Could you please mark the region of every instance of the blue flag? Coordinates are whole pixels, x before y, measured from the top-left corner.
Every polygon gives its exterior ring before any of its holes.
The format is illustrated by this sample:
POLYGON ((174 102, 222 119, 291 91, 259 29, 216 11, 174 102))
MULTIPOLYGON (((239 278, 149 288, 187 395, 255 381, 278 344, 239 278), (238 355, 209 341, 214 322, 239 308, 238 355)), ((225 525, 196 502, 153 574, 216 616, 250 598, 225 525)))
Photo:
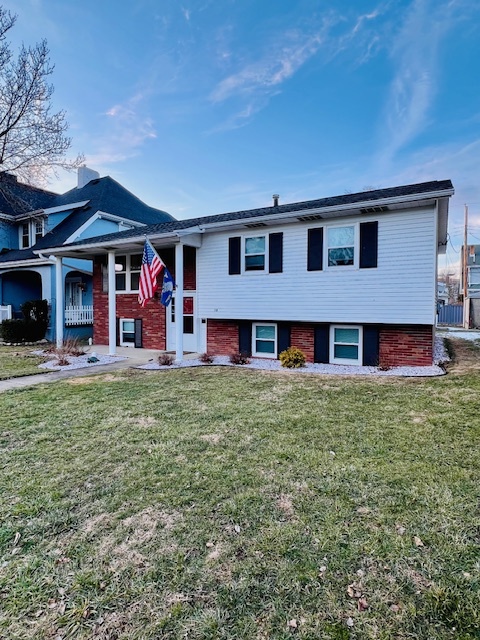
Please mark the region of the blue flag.
POLYGON ((166 307, 170 304, 175 286, 174 281, 170 273, 165 266, 164 271, 162 290, 160 300, 161 304, 166 307))

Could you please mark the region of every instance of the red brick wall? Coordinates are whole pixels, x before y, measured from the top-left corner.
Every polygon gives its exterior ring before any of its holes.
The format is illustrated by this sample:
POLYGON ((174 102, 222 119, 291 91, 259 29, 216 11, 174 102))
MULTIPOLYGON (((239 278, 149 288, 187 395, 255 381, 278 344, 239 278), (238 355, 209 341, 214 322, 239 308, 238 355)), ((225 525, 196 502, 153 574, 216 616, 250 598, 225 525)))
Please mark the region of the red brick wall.
POLYGON ((314 331, 313 326, 306 324, 291 326, 291 345, 302 350, 305 355, 307 362, 314 362, 314 331))
MULTIPOLYGON (((165 309, 156 298, 148 302, 144 308, 138 304, 138 294, 116 294, 116 318, 125 318, 142 319, 143 348, 166 350, 166 314, 165 309)), ((93 338, 95 344, 108 344, 108 294, 102 290, 103 285, 101 261, 97 259, 94 264, 93 285, 94 327, 93 338)), ((184 246, 184 290, 195 290, 196 284, 196 249, 184 246)), ((173 250, 169 249, 161 252, 161 256, 174 275, 174 257, 173 250)))
POLYGON ((387 366, 391 367, 400 366, 428 366, 432 365, 433 359, 433 328, 429 326, 390 326, 380 328, 379 343, 379 362, 381 366, 387 366))
POLYGON ((239 351, 239 330, 237 321, 231 321, 213 320, 209 319, 207 322, 207 352, 213 355, 230 355, 239 351))

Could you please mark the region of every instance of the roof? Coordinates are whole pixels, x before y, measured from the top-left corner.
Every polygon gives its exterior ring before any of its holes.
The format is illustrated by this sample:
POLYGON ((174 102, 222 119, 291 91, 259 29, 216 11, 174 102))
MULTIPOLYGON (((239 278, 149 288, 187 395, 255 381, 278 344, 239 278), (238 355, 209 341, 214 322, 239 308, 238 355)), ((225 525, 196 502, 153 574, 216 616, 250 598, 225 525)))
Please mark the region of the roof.
POLYGON ((16 177, 10 174, 4 172, 0 174, 0 213, 15 217, 24 215, 28 212, 55 206, 51 204, 57 196, 55 193, 17 181, 16 177))
MULTIPOLYGON (((165 211, 150 207, 109 176, 92 180, 81 188, 74 188, 61 195, 48 192, 18 182, 9 176, 7 180, 1 184, 10 190, 18 194, 18 198, 23 200, 23 205, 15 210, 10 206, 9 212, 16 217, 24 216, 28 211, 61 207, 70 214, 29 249, 11 250, 0 255, 0 263, 23 260, 28 260, 34 258, 33 249, 39 251, 48 247, 62 245, 68 238, 97 212, 107 213, 144 224, 153 224, 170 223, 175 219, 165 211), (68 210, 68 204, 77 204, 85 202, 88 204, 68 210), (30 208, 24 208, 28 201, 30 208)), ((13 198, 4 199, 5 209, 10 200, 14 202, 13 198)), ((0 188, 0 210, 2 205, 2 193, 0 188)))
POLYGON ((450 180, 442 180, 381 189, 274 206, 198 217, 185 220, 174 221, 151 224, 145 227, 100 236, 75 242, 64 246, 73 248, 91 244, 99 245, 147 235, 153 237, 199 228, 203 229, 224 223, 227 227, 237 222, 246 222, 254 220, 277 223, 288 218, 292 214, 297 214, 296 218, 319 212, 316 218, 329 217, 336 215, 342 215, 349 211, 359 213, 369 213, 376 212, 375 207, 383 206, 381 210, 385 210, 384 203, 403 202, 412 202, 419 199, 424 200, 442 197, 447 197, 453 194, 453 186, 450 180))

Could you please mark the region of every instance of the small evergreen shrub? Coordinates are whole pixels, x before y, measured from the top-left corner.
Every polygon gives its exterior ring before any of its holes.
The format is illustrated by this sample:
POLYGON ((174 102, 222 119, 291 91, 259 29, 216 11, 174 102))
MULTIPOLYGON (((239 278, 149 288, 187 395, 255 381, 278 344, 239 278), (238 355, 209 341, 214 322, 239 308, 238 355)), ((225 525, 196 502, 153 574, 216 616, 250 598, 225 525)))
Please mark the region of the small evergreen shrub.
POLYGON ((282 366, 288 368, 299 368, 304 366, 306 361, 305 353, 298 348, 292 346, 287 349, 281 352, 279 356, 280 361, 282 366))
POLYGON ((175 359, 173 355, 165 353, 159 355, 158 360, 158 364, 161 366, 170 366, 173 364, 174 360, 175 359))
POLYGON ((205 364, 210 364, 214 362, 214 356, 210 354, 206 353, 202 353, 200 357, 200 361, 205 364))
POLYGON ((7 343, 35 342, 45 338, 46 327, 43 326, 29 320, 21 319, 10 319, 2 321, 1 330, 2 340, 7 343))
POLYGON ((249 355, 243 352, 237 352, 231 354, 229 359, 232 364, 238 365, 242 365, 249 364, 250 360, 249 355))
POLYGON ((47 300, 34 300, 28 301, 21 305, 21 309, 24 319, 14 319, 4 320, 1 325, 1 330, 2 340, 8 343, 31 342, 35 342, 44 338, 48 325, 48 317, 49 313, 47 300))

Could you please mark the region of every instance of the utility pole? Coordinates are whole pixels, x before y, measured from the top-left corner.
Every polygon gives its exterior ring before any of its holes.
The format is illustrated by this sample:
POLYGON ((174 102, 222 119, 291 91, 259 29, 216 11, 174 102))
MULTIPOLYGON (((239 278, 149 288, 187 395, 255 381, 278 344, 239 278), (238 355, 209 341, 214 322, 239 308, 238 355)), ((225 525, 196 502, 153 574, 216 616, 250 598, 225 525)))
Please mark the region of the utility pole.
POLYGON ((463 256, 463 265, 462 263, 463 271, 463 325, 467 330, 469 327, 469 309, 468 286, 468 257, 467 253, 468 247, 467 248, 468 236, 468 205, 465 204, 464 223, 464 231, 463 256))

